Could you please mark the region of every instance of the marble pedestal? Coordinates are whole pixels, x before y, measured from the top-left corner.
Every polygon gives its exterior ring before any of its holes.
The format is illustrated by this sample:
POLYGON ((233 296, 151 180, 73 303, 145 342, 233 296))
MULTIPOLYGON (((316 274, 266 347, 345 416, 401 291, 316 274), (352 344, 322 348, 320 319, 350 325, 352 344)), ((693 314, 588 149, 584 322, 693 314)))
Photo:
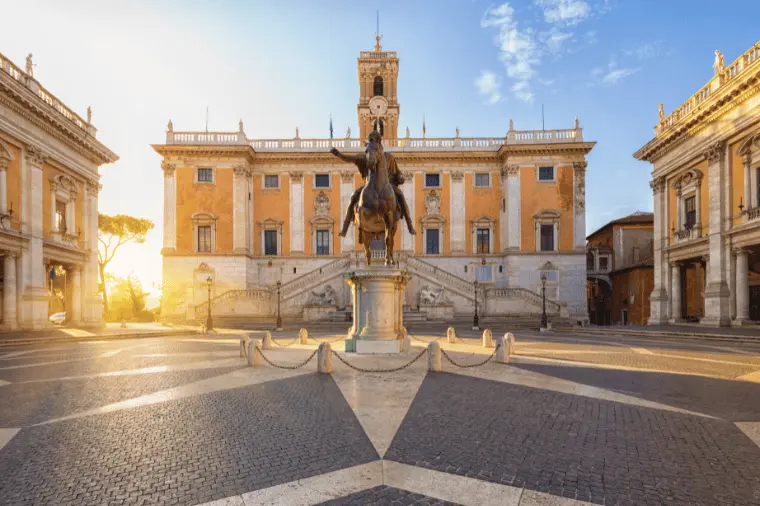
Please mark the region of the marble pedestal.
POLYGON ((348 333, 346 343, 346 351, 361 353, 399 353, 404 336, 403 319, 403 304, 405 287, 410 278, 408 272, 392 267, 377 266, 348 272, 343 274, 344 279, 351 289, 351 297, 353 309, 353 324, 348 333))

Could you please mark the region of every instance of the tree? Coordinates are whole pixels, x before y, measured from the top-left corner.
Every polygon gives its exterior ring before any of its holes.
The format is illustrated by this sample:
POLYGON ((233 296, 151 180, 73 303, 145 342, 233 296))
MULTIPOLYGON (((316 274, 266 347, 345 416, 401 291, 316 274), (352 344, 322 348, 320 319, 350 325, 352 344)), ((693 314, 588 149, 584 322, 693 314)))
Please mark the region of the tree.
POLYGON ((138 218, 127 215, 115 215, 111 216, 99 213, 98 217, 99 233, 99 241, 98 258, 100 278, 100 290, 102 294, 105 312, 108 312, 108 299, 106 287, 106 278, 105 269, 121 246, 129 242, 141 243, 145 241, 147 232, 154 228, 154 223, 148 219, 138 218))
POLYGON ((109 320, 131 319, 135 318, 139 319, 144 318, 145 312, 145 300, 149 293, 142 290, 141 282, 133 275, 124 278, 106 273, 106 279, 111 299, 110 310, 107 315, 109 320))

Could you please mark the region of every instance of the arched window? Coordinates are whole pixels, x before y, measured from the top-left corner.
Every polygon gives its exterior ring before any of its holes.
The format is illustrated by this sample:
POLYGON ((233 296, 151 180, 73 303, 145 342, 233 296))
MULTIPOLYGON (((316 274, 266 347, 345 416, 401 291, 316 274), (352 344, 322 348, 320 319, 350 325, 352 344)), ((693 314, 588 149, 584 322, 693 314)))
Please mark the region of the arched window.
POLYGON ((373 89, 373 96, 383 96, 384 86, 383 78, 381 76, 377 76, 374 78, 373 89))

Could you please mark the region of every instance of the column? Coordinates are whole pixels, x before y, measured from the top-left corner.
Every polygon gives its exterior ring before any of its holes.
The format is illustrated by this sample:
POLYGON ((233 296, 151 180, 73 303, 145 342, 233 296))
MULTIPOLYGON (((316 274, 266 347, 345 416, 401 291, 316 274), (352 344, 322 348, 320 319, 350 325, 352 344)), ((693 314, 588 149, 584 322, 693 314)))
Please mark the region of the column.
POLYGON ((76 227, 76 201, 78 194, 78 188, 75 186, 69 189, 69 199, 66 205, 66 233, 74 236, 77 232, 76 227))
POLYGON ((736 252, 736 318, 733 324, 740 325, 745 322, 749 321, 749 274, 748 251, 744 249, 737 249, 736 252))
MULTIPOLYGON (((340 193, 340 208, 341 212, 339 226, 342 227, 346 209, 347 209, 354 191, 354 171, 344 171, 339 175, 341 176, 340 193)), ((347 253, 353 251, 354 247, 354 228, 352 225, 345 237, 341 237, 341 253, 347 253)), ((405 190, 405 196, 409 199, 408 195, 405 190)))
POLYGON ((730 325, 729 304, 729 292, 727 280, 728 266, 728 249, 724 243, 723 233, 726 227, 725 212, 725 201, 727 197, 724 183, 727 176, 727 165, 725 161, 726 144, 722 141, 714 144, 706 150, 705 155, 708 161, 708 186, 710 194, 709 203, 709 275, 705 292, 705 316, 700 323, 710 326, 723 326, 730 325))
POLYGON ((9 165, 10 160, 4 158, 0 158, 0 213, 5 214, 7 213, 8 206, 7 203, 7 168, 9 165))
POLYGON ((241 165, 234 168, 233 195, 233 245, 235 253, 247 253, 246 234, 247 225, 248 191, 248 179, 250 176, 250 172, 247 167, 241 165))
POLYGON ((451 187, 450 188, 450 249, 452 254, 465 254, 466 250, 466 241, 465 237, 466 223, 466 195, 464 184, 464 174, 460 171, 455 171, 450 174, 451 187))
POLYGON ((29 194, 30 222, 29 226, 30 236, 28 245, 29 279, 24 294, 24 300, 26 304, 25 325, 33 329, 44 328, 47 324, 49 297, 46 285, 46 275, 43 262, 43 165, 46 155, 37 146, 29 145, 26 151, 26 160, 29 170, 30 190, 29 194))
POLYGON ((653 193, 654 229, 653 237, 654 275, 653 291, 650 296, 650 316, 648 324, 653 325, 667 324, 669 313, 668 309, 669 301, 668 294, 669 280, 669 273, 664 251, 666 245, 665 240, 669 230, 668 223, 668 208, 665 201, 667 195, 665 177, 658 177, 649 183, 653 193))
POLYGON ((176 179, 175 175, 176 165, 163 160, 161 164, 162 169, 164 173, 164 216, 163 239, 163 248, 162 252, 174 252, 176 247, 176 179))
POLYGON ((83 218, 87 232, 86 246, 89 250, 89 255, 84 269, 86 273, 82 289, 85 301, 84 306, 87 323, 93 325, 101 325, 103 318, 103 308, 102 297, 99 290, 99 273, 97 253, 98 243, 98 195, 99 187, 97 183, 87 182, 88 215, 83 218))
POLYGON ((82 301, 81 278, 81 266, 75 266, 69 270, 71 275, 70 281, 71 293, 71 308, 70 321, 74 324, 79 324, 82 320, 82 301))
POLYGON ((303 254, 304 250, 304 237, 305 231, 304 229, 303 172, 290 172, 290 211, 289 215, 290 223, 290 253, 297 255, 303 254))
POLYGON ((521 246, 521 207, 520 170, 518 165, 509 165, 507 171, 507 192, 508 196, 507 201, 508 237, 509 237, 508 244, 509 249, 519 250, 521 246))
POLYGON ((581 251, 585 250, 586 238, 585 213, 585 174, 587 166, 587 161, 573 163, 574 173, 574 250, 581 251))
POLYGON ((6 331, 18 328, 17 317, 17 299, 16 290, 17 286, 16 275, 16 253, 5 251, 4 256, 3 300, 3 327, 6 331))
POLYGON ((672 271, 671 278, 671 316, 670 323, 679 323, 683 321, 682 316, 682 303, 681 280, 681 266, 678 262, 673 262, 671 267, 672 271))
POLYGON ((58 183, 51 180, 50 183, 50 206, 51 204, 50 216, 51 224, 50 222, 51 232, 61 232, 58 228, 56 213, 57 203, 57 197, 58 183))
POLYGON ((748 210, 754 207, 752 200, 752 189, 751 166, 752 159, 750 150, 743 156, 743 168, 744 172, 743 175, 744 187, 743 198, 745 209, 748 210))
POLYGON ((676 195, 676 219, 675 228, 676 232, 677 232, 683 229, 684 221, 683 216, 682 193, 680 188, 681 187, 677 188, 675 193, 676 195))
MULTIPOLYGON (((402 192, 406 200, 412 222, 416 224, 415 198, 416 194, 415 187, 415 177, 413 172, 404 172, 404 179, 405 181, 402 187, 402 192)), ((402 222, 402 249, 410 253, 414 254, 414 237, 409 232, 406 226, 402 222)), ((415 224, 415 229, 417 228, 415 224)))
POLYGON ((500 195, 502 200, 500 203, 499 226, 500 236, 500 241, 498 247, 498 252, 503 252, 507 250, 509 246, 509 232, 507 206, 508 197, 507 192, 507 166, 503 164, 500 173, 500 178, 501 190, 500 195))

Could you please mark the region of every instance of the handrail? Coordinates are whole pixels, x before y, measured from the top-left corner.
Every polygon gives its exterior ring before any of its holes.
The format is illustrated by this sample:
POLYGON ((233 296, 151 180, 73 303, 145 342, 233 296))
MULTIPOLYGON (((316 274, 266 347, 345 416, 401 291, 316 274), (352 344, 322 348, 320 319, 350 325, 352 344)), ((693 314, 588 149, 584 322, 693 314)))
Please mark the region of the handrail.
MULTIPOLYGON (((301 276, 281 285, 280 290, 280 295, 283 300, 288 299, 295 295, 296 291, 309 285, 323 276, 329 275, 341 271, 350 264, 350 258, 345 256, 332 261, 301 276)), ((270 290, 276 293, 276 287, 270 287, 270 290)))
MULTIPOLYGON (((271 290, 264 288, 254 288, 250 289, 239 289, 229 290, 211 299, 212 309, 219 302, 230 299, 239 297, 240 295, 244 295, 248 298, 260 297, 263 298, 271 298, 273 294, 272 294, 271 290)), ((196 319, 201 318, 208 312, 208 307, 209 301, 206 301, 194 307, 194 311, 196 319)))
MULTIPOLYGON (((540 307, 542 304, 542 297, 541 295, 526 288, 518 287, 511 288, 491 288, 487 290, 487 298, 513 298, 517 297, 529 300, 536 305, 540 307)), ((546 302, 547 308, 553 313, 560 313, 561 309, 561 304, 547 299, 546 302)))

